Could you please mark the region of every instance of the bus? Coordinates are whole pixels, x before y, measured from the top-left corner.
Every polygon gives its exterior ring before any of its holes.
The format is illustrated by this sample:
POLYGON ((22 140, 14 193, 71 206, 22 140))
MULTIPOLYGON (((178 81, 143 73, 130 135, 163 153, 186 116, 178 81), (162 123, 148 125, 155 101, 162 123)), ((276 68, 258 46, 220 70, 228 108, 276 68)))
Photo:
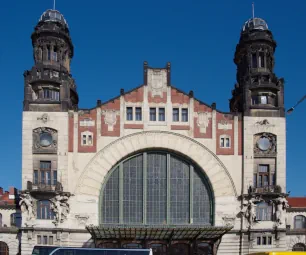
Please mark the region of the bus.
POLYGON ((153 255, 153 253, 151 249, 112 249, 92 248, 56 248, 48 255, 153 255))
POLYGON ((54 250, 60 247, 56 246, 34 246, 32 253, 32 255, 48 255, 54 250))

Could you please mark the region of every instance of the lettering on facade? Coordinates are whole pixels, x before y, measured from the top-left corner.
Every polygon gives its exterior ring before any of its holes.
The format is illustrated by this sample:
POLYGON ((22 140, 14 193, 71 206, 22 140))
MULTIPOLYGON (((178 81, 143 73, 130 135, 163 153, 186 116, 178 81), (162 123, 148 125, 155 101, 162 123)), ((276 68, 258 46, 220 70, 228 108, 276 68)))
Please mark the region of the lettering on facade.
POLYGON ((200 129, 200 133, 204 133, 205 135, 208 126, 209 124, 209 122, 212 116, 211 112, 198 112, 197 115, 198 119, 197 117, 197 125, 200 129))
POLYGON ((104 118, 104 123, 108 125, 108 131, 113 131, 117 121, 117 115, 119 115, 119 111, 113 110, 104 110, 103 112, 102 110, 102 115, 106 116, 104 118))

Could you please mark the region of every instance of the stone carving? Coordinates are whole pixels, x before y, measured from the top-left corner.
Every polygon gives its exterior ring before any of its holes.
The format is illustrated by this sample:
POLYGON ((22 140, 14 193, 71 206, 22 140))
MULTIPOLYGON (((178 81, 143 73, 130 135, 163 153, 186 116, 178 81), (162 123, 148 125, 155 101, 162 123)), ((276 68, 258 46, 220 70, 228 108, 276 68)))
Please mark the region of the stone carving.
POLYGON ((256 206, 255 202, 257 202, 257 199, 252 198, 249 200, 244 202, 243 204, 244 206, 240 213, 246 218, 248 223, 249 227, 253 226, 257 221, 256 218, 256 206))
POLYGON ((70 211, 70 207, 68 203, 69 196, 65 195, 56 195, 55 197, 50 200, 51 204, 51 208, 55 214, 55 219, 53 222, 56 226, 60 223, 62 223, 66 220, 68 215, 70 211))
POLYGON ((163 92, 166 91, 167 85, 167 70, 163 69, 157 69, 153 70, 149 69, 148 72, 148 83, 149 91, 151 91, 152 95, 152 97, 158 96, 163 97, 163 92))
POLYGON ((232 130, 232 124, 228 122, 223 120, 224 121, 220 121, 218 124, 218 129, 223 130, 232 130))
POLYGON ((226 216, 222 217, 224 225, 225 226, 229 226, 227 227, 234 226, 236 217, 232 216, 226 216))
POLYGON ((87 118, 80 121, 80 126, 85 127, 95 126, 95 121, 89 118, 87 118))
POLYGON ((44 113, 42 116, 37 118, 37 120, 41 120, 43 123, 47 123, 49 121, 49 117, 48 114, 44 113))
POLYGON ((274 200, 274 201, 276 208, 276 221, 278 225, 282 225, 284 223, 285 219, 285 213, 284 213, 289 206, 287 199, 283 197, 281 197, 274 200))
POLYGON ((40 127, 33 130, 33 153, 56 153, 57 149, 57 138, 58 134, 56 130, 51 128, 45 127, 40 127), (43 138, 42 135, 46 135, 43 138), (47 136, 50 135, 50 137, 47 136))
POLYGON ((258 121, 254 124, 264 126, 271 125, 267 119, 265 119, 261 121, 258 121))
POLYGON ((108 125, 108 131, 113 131, 114 129, 114 127, 117 121, 117 115, 119 114, 118 111, 114 110, 104 110, 103 112, 102 110, 102 115, 106 116, 104 118, 104 123, 108 125))
POLYGON ((78 224, 81 225, 86 225, 87 222, 89 218, 89 215, 85 214, 77 214, 79 215, 75 215, 75 218, 78 220, 78 224))
POLYGON ((35 217, 34 210, 34 202, 32 198, 29 193, 23 193, 25 194, 20 194, 20 199, 19 203, 21 210, 23 213, 27 213, 26 221, 30 221, 35 217))
POLYGON ((209 122, 212 116, 211 112, 198 112, 197 115, 198 115, 197 124, 200 129, 200 133, 206 133, 206 130, 209 124, 209 122))
POLYGON ((259 155, 272 155, 276 154, 277 147, 276 140, 276 136, 270 133, 261 133, 263 134, 258 134, 254 136, 255 143, 254 148, 254 154, 259 155), (261 140, 265 140, 264 144, 260 144, 261 140))

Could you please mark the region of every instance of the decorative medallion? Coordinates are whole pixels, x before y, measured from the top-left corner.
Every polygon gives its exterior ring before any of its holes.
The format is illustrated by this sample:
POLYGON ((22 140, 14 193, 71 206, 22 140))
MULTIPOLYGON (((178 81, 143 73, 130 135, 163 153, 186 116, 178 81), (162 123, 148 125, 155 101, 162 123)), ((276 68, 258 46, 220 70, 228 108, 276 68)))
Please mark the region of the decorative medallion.
POLYGON ((102 110, 102 115, 106 116, 104 118, 105 125, 106 123, 108 126, 108 131, 113 131, 114 127, 115 123, 116 125, 117 119, 117 115, 119 115, 118 111, 114 110, 104 110, 103 112, 102 110))
POLYGON ((152 97, 158 96, 163 97, 163 92, 167 90, 167 70, 165 69, 149 69, 148 72, 148 87, 152 94, 152 97))
POLYGON ((57 131, 51 128, 45 127, 40 127, 33 130, 33 153, 56 153, 57 149, 57 131))
POLYGON ((200 133, 204 133, 205 135, 206 131, 206 130, 209 124, 209 122, 212 117, 212 113, 210 112, 199 112, 197 113, 198 117, 197 120, 197 124, 200 129, 200 133))
POLYGON ((48 114, 44 113, 42 116, 37 118, 37 120, 41 120, 43 123, 47 123, 49 121, 49 117, 48 114))
POLYGON ((255 135, 254 140, 255 138, 254 152, 255 154, 260 155, 268 155, 275 154, 276 152, 276 136, 270 133, 263 133, 259 135, 255 135))

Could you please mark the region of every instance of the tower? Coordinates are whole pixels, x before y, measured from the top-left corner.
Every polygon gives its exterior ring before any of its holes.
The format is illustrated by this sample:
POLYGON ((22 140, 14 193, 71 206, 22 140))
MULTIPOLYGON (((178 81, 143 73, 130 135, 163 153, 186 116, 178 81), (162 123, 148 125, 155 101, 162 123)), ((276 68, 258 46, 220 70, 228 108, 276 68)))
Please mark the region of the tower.
POLYGON ((77 109, 78 103, 78 96, 75 83, 70 73, 70 65, 74 51, 68 25, 63 15, 58 10, 46 10, 41 16, 31 37, 32 38, 34 65, 31 70, 24 72, 25 81, 24 106, 24 111, 45 111, 56 112, 77 109))
POLYGON ((277 117, 284 117, 284 80, 277 78, 274 72, 274 53, 277 45, 270 30, 269 29, 267 24, 262 18, 253 18, 244 23, 241 33, 240 40, 236 48, 234 61, 237 66, 237 74, 236 76, 237 82, 233 91, 232 92, 232 98, 230 101, 230 108, 232 112, 243 112, 244 116, 277 117))

